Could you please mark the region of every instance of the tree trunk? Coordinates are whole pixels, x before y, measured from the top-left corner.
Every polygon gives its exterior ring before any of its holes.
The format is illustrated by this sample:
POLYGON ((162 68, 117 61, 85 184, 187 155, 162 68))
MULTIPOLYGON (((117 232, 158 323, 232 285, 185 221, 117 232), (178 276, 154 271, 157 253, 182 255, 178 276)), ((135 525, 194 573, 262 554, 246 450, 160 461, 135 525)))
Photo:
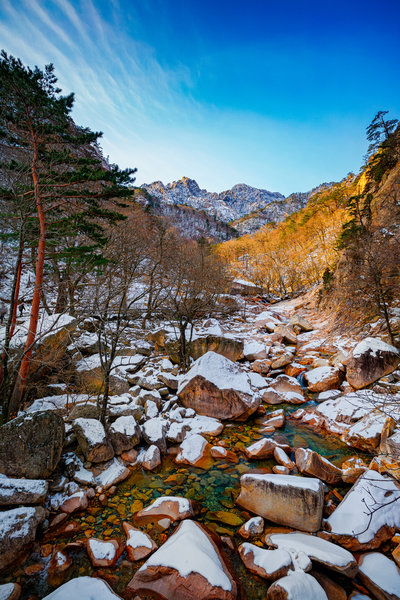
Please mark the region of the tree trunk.
POLYGON ((37 328, 43 284, 43 276, 45 256, 46 238, 47 233, 45 215, 39 188, 39 182, 37 170, 38 152, 38 147, 36 139, 33 133, 33 138, 34 154, 31 167, 36 206, 40 225, 40 233, 36 260, 35 279, 35 284, 31 309, 29 328, 24 347, 24 352, 16 382, 10 402, 9 411, 9 417, 13 418, 17 414, 20 407, 31 360, 31 357, 36 337, 37 328))
POLYGON ((105 425, 106 417, 108 402, 109 395, 110 379, 110 365, 108 365, 106 371, 104 375, 104 389, 102 402, 101 409, 100 420, 103 425, 105 425))

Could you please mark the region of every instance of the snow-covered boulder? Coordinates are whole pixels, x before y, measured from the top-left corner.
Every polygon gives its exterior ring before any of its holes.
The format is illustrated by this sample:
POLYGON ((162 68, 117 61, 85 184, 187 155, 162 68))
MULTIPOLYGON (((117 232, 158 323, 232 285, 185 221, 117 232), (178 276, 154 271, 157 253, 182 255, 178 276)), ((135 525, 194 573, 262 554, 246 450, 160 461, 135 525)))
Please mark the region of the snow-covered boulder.
POLYGON ((172 496, 162 496, 158 498, 150 505, 137 512, 135 516, 135 522, 140 523, 156 522, 162 518, 168 518, 172 523, 178 521, 193 517, 198 513, 192 501, 184 497, 172 496))
POLYGON ((327 520, 327 525, 331 533, 332 538, 346 548, 353 551, 360 550, 367 550, 379 548, 382 543, 391 538, 400 526, 400 485, 389 477, 384 476, 375 471, 368 470, 360 477, 333 513, 327 520))
POLYGON ((216 446, 211 447, 210 452, 211 456, 216 459, 227 460, 236 464, 239 460, 236 454, 233 452, 224 447, 218 445, 216 446))
POLYGON ((71 598, 82 600, 122 600, 111 589, 107 583, 97 577, 92 577, 85 576, 72 579, 62 585, 43 599, 44 600, 71 600, 71 598))
POLYGON ((304 397, 302 393, 298 392, 291 391, 283 392, 278 391, 271 386, 270 386, 263 390, 262 398, 263 402, 272 405, 280 404, 284 403, 293 404, 302 404, 308 401, 308 399, 304 397))
POLYGON ((115 453, 119 455, 128 450, 129 450, 138 444, 140 440, 140 429, 136 422, 135 418, 132 416, 124 416, 116 419, 109 428, 109 436, 114 449, 115 453))
POLYGON ((379 600, 398 600, 400 597, 400 569, 394 562, 381 553, 375 552, 372 552, 362 555, 359 565, 359 571, 360 579, 368 590, 379 600))
POLYGON ((176 600, 187 600, 191 598, 206 600, 235 600, 237 596, 237 586, 224 562, 216 545, 210 536, 198 523, 187 519, 181 523, 175 532, 146 562, 136 573, 127 588, 128 595, 133 598, 137 595, 151 594, 165 598, 170 598, 176 600))
POLYGON ((273 456, 276 448, 280 448, 284 451, 290 451, 290 447, 285 444, 280 444, 271 438, 262 438, 244 449, 245 456, 249 459, 263 459, 268 458, 273 456))
POLYGON ((87 551, 90 559, 94 567, 111 567, 115 565, 123 550, 123 546, 118 541, 113 539, 105 540, 94 538, 89 538, 87 541, 87 551))
POLYGON ((32 413, 24 414, 19 416, 0 427, 0 473, 13 477, 37 479, 45 479, 49 477, 56 467, 61 457, 65 436, 64 422, 61 416, 54 411, 40 411, 32 413))
POLYGON ((265 343, 260 342, 257 340, 250 340, 245 342, 243 350, 244 357, 249 361, 261 360, 267 358, 267 352, 265 343))
POLYGON ((312 331, 313 330, 313 326, 303 317, 301 315, 295 314, 290 318, 289 323, 292 327, 298 327, 301 331, 306 332, 312 331))
POLYGON ((332 389, 338 388, 341 384, 344 378, 344 374, 340 369, 329 366, 320 366, 304 373, 304 377, 311 392, 323 392, 332 389))
POLYGON ((275 334, 286 344, 292 344, 297 345, 297 335, 292 327, 287 325, 282 324, 276 326, 274 330, 274 334, 275 334))
POLYGON ((360 389, 365 387, 384 376, 394 371, 400 363, 400 353, 398 349, 384 342, 380 338, 367 337, 355 346, 350 357, 347 361, 346 377, 348 382, 353 388, 360 389))
POLYGON ((269 588, 266 596, 267 600, 303 600, 307 599, 318 600, 329 600, 324 590, 314 577, 301 571, 297 571, 277 581, 269 588))
POLYGON ((251 539, 262 534, 264 529, 264 519, 261 517, 253 517, 244 523, 239 529, 238 533, 242 538, 247 539, 251 539))
POLYGON ((274 522, 304 531, 314 532, 320 529, 322 516, 324 496, 324 486, 320 480, 313 478, 306 478, 289 475, 265 474, 257 474, 247 473, 240 478, 241 490, 236 502, 245 509, 274 522))
POLYGON ((149 447, 145 452, 142 458, 142 465, 144 469, 151 471, 155 469, 161 465, 161 455, 159 447, 153 444, 149 446, 149 447))
POLYGON ((290 553, 285 550, 267 550, 250 543, 243 543, 238 548, 239 554, 247 569, 254 574, 271 581, 275 581, 287 575, 292 566, 292 559, 290 553))
POLYGON ((102 491, 104 491, 124 480, 130 475, 130 470, 121 462, 116 457, 113 460, 106 464, 96 478, 96 483, 99 489, 100 487, 102 491))
POLYGON ((178 390, 178 396, 185 407, 194 409, 198 414, 223 419, 245 420, 257 409, 261 401, 258 390, 253 387, 250 376, 235 363, 215 352, 209 351, 195 362, 191 369, 181 378, 178 390))
POLYGON ((86 459, 91 462, 97 463, 104 462, 110 459, 114 456, 114 452, 110 442, 106 435, 105 430, 101 422, 95 419, 88 419, 78 418, 73 423, 73 428, 77 438, 80 447, 86 459))
POLYGON ((167 447, 166 440, 166 433, 169 426, 169 422, 161 417, 157 417, 148 420, 143 424, 142 429, 142 434, 145 441, 150 445, 155 445, 159 447, 161 453, 165 455, 167 447))
POLYGON ((363 473, 368 470, 368 466, 366 464, 361 458, 355 456, 347 459, 343 462, 341 466, 342 472, 342 479, 345 483, 354 484, 363 473))
POLYGON ((21 595, 22 591, 20 584, 16 583, 8 583, 4 584, 0 584, 0 600, 19 600, 21 595))
POLYGON ((175 458, 175 462, 178 464, 186 464, 202 468, 206 468, 209 466, 210 458, 210 446, 205 438, 198 434, 188 434, 180 445, 178 453, 175 458))
POLYGON ((320 455, 316 452, 309 449, 301 448, 296 448, 295 455, 296 465, 301 473, 320 479, 329 484, 336 484, 341 480, 342 474, 342 470, 320 455))
POLYGON ((148 557, 151 553, 155 551, 158 547, 149 535, 134 527, 130 524, 126 522, 123 522, 123 528, 127 538, 126 544, 126 548, 129 560, 134 561, 142 560, 148 557))
POLYGON ((40 504, 44 502, 47 493, 48 485, 45 480, 17 479, 14 479, 6 477, 0 477, 0 506, 11 505, 34 504, 40 504))
POLYGON ((301 552, 305 553, 311 560, 351 578, 355 577, 358 571, 358 566, 352 554, 344 548, 316 536, 295 532, 284 534, 270 534, 266 536, 266 540, 267 545, 283 550, 301 552))
POLYGON ((20 507, 0 512, 0 570, 4 568, 13 562, 25 548, 35 540, 36 532, 39 525, 43 523, 48 513, 43 507, 20 507))
POLYGON ((342 434, 341 439, 350 446, 363 450, 371 451, 379 446, 381 439, 381 435, 388 415, 380 409, 375 409, 363 417, 358 421, 352 425, 342 434))
POLYGON ((276 377, 269 385, 269 387, 280 393, 284 394, 290 392, 296 393, 302 395, 302 388, 300 384, 296 378, 289 376, 285 374, 281 374, 276 377))

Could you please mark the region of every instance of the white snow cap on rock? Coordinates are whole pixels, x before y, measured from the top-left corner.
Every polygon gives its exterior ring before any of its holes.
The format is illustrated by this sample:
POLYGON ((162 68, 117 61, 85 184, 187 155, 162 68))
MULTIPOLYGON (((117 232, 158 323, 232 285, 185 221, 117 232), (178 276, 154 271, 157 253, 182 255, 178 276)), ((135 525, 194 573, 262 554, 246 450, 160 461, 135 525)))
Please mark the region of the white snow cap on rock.
POLYGON ((395 563, 384 555, 378 552, 371 552, 362 556, 362 560, 360 566, 360 572, 367 577, 384 592, 385 597, 391 597, 395 598, 400 596, 400 570, 395 563))
POLYGON ((44 600, 71 600, 72 597, 81 600, 115 600, 121 599, 111 589, 106 582, 96 577, 83 576, 83 577, 74 578, 62 585, 43 599, 44 600))
POLYGON ((200 526, 191 520, 187 519, 181 523, 178 530, 153 554, 138 571, 143 571, 149 566, 162 566, 172 568, 179 572, 180 576, 184 578, 193 572, 198 573, 202 576, 209 582, 211 586, 219 587, 226 591, 230 591, 232 587, 230 580, 224 570, 219 557, 214 547, 200 526))
POLYGON ((357 358, 368 352, 370 352, 373 357, 377 357, 380 352, 388 352, 398 354, 400 354, 399 350, 393 346, 388 344, 384 342, 379 338, 367 337, 356 345, 353 351, 353 357, 357 358))
POLYGON ((190 380, 200 375, 220 389, 231 389, 251 395, 253 392, 249 375, 239 367, 236 363, 221 355, 212 351, 208 352, 195 361, 191 369, 181 377, 178 390, 178 394, 181 392, 190 380))

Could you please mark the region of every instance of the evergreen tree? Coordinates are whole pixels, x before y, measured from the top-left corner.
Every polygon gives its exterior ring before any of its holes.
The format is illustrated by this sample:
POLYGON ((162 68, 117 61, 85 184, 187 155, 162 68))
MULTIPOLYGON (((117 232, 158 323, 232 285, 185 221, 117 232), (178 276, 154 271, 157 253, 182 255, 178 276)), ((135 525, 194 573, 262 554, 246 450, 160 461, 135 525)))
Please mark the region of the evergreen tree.
POLYGON ((16 381, 6 403, 5 413, 8 418, 16 413, 20 405, 35 342, 43 285, 45 262, 49 252, 68 261, 87 261, 94 264, 101 259, 101 248, 106 240, 102 223, 113 222, 123 218, 118 212, 118 200, 132 195, 129 185, 133 183, 134 168, 122 171, 115 165, 108 165, 102 158, 97 145, 101 134, 75 125, 70 116, 74 100, 73 93, 64 97, 58 87, 53 65, 47 65, 43 71, 36 67, 32 69, 23 65, 20 60, 7 55, 3 50, 0 61, 0 139, 2 151, 0 169, 9 175, 1 181, 0 198, 3 205, 10 207, 16 202, 28 209, 27 236, 35 257, 35 281, 28 333, 16 381), (80 246, 67 244, 78 235, 82 235, 89 242, 80 246), (19 174, 17 185, 11 185, 12 171, 19 174))

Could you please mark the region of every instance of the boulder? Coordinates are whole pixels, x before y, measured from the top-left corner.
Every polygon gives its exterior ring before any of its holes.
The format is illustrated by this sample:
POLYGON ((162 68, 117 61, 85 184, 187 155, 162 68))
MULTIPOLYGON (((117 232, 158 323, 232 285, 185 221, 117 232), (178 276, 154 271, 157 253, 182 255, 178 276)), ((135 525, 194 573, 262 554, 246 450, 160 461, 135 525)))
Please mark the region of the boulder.
POLYGON ((234 600, 238 597, 237 585, 232 577, 216 544, 207 532, 196 522, 186 519, 179 526, 171 537, 154 553, 149 557, 144 565, 135 573, 126 590, 126 596, 128 600, 132 600, 137 596, 151 595, 169 600, 234 600))
POLYGON ((297 336, 293 328, 289 326, 285 325, 279 325, 274 328, 274 333, 280 336, 281 337, 283 342, 287 344, 292 344, 296 345, 297 343, 297 336))
POLYGON ((106 435, 104 428, 100 421, 93 419, 88 419, 78 418, 73 423, 73 428, 77 438, 79 445, 87 461, 97 463, 104 462, 110 459, 114 456, 114 452, 110 442, 106 435))
MULTIPOLYGON (((324 590, 329 600, 347 600, 347 594, 345 589, 324 573, 320 572, 313 568, 310 573, 317 581, 324 590)), ((361 599, 360 600, 370 600, 367 598, 361 599)))
POLYGON ((371 451, 379 446, 381 439, 381 435, 384 428, 387 417, 381 409, 375 409, 377 410, 372 410, 351 426, 342 434, 341 439, 348 445, 362 450, 371 451))
POLYGON ((294 469, 295 465, 290 459, 286 453, 281 447, 277 446, 274 450, 274 454, 273 455, 277 463, 282 466, 286 468, 290 471, 294 469))
POLYGON ((184 497, 170 496, 161 496, 154 501, 151 505, 137 512, 135 516, 135 522, 140 523, 156 522, 163 518, 168 518, 172 523, 193 517, 198 513, 192 501, 184 497))
POLYGON ((383 554, 376 552, 372 552, 362 555, 359 564, 359 575, 362 582, 365 586, 374 596, 378 600, 398 600, 400 597, 400 570, 397 565, 383 554))
POLYGON ((262 375, 266 375, 270 370, 272 362, 270 359, 266 359, 262 360, 255 360, 252 365, 253 370, 258 373, 262 375))
POLYGON ((358 389, 364 388, 384 376, 394 371, 400 363, 400 353, 398 349, 384 342, 378 338, 368 337, 356 345, 350 357, 347 361, 346 377, 348 382, 353 388, 358 389))
POLYGON ((142 429, 142 434, 144 439, 149 445, 153 445, 157 446, 162 454, 165 454, 167 449, 166 438, 166 432, 168 428, 169 423, 164 419, 160 417, 156 417, 148 420, 143 424, 142 429))
POLYGON ((14 477, 37 479, 47 479, 55 469, 61 457, 65 436, 65 431, 63 419, 56 411, 40 411, 35 413, 22 414, 4 425, 0 429, 0 473, 14 477))
POLYGON ((48 489, 48 485, 45 480, 13 479, 6 477, 0 477, 0 506, 8 505, 41 504, 44 502, 48 489))
POLYGON ((58 508, 64 513, 69 514, 85 510, 88 506, 88 497, 85 491, 78 491, 64 499, 58 508))
POLYGON ((290 553, 285 550, 267 550, 250 543, 243 543, 238 548, 239 554, 247 569, 252 573, 270 581, 275 581, 287 575, 292 567, 292 559, 290 553))
POLYGON ((91 600, 95 599, 102 600, 121 600, 121 598, 114 593, 106 582, 96 577, 83 576, 72 579, 62 585, 50 594, 43 598, 43 600, 69 600, 73 599, 86 600, 91 600))
POLYGON ((115 565, 123 550, 123 546, 115 539, 103 540, 95 538, 89 538, 87 541, 87 551, 90 559, 94 567, 111 567, 115 565))
POLYGON ((241 490, 236 502, 245 509, 276 523, 304 531, 314 532, 320 530, 324 498, 324 491, 323 484, 320 480, 312 478, 304 478, 291 475, 265 474, 257 474, 247 473, 240 478, 241 490))
POLYGON ((245 454, 248 459, 263 459, 268 458, 273 456, 276 448, 280 448, 284 451, 290 451, 290 447, 285 444, 280 444, 271 438, 264 438, 243 449, 245 454))
POLYGON ((47 516, 47 511, 42 507, 20 507, 0 512, 0 571, 15 561, 25 549, 29 545, 35 540, 37 528, 41 525, 47 516))
POLYGON ((272 584, 267 593, 266 600, 329 600, 324 590, 314 577, 301 571, 296 571, 272 584))
POLYGON ((273 405, 284 403, 293 404, 302 404, 308 401, 308 399, 304 397, 302 393, 289 391, 287 392, 282 392, 276 391, 273 387, 269 387, 263 390, 262 398, 263 402, 268 404, 273 405))
POLYGON ((293 354, 289 353, 290 352, 285 352, 279 356, 275 357, 272 362, 271 366, 271 370, 280 369, 288 365, 292 362, 293 358, 293 354))
POLYGON ((305 332, 308 332, 313 330, 314 329, 312 325, 303 317, 299 315, 296 314, 290 318, 289 323, 292 327, 299 327, 299 329, 305 332))
POLYGON ((75 419, 82 418, 98 419, 99 414, 99 410, 96 403, 89 402, 82 404, 76 404, 68 414, 68 421, 74 421, 75 419))
POLYGON ((280 393, 284 394, 288 392, 296 393, 302 395, 303 391, 301 386, 298 380, 285 374, 281 374, 276 377, 274 381, 269 384, 269 387, 280 393))
POLYGON ((133 562, 147 558, 151 553, 155 551, 158 547, 149 535, 134 527, 127 522, 123 522, 123 528, 127 537, 126 548, 129 560, 133 561, 133 562))
POLYGON ((275 534, 268 534, 265 540, 268 545, 282 550, 302 552, 308 556, 310 560, 319 564, 329 569, 352 578, 358 573, 358 565, 352 554, 347 550, 322 538, 312 535, 296 532, 291 533, 275 534))
POLYGON ((118 417, 109 428, 109 436, 115 453, 119 455, 128 450, 129 450, 138 444, 140 440, 140 429, 136 422, 135 418, 131 416, 118 417))
POLYGON ((121 461, 115 458, 104 465, 102 465, 101 470, 96 477, 96 483, 99 488, 104 491, 124 480, 130 475, 130 471, 121 461))
POLYGON ((159 447, 155 445, 151 445, 146 451, 143 457, 142 461, 142 465, 144 469, 151 471, 155 469, 161 465, 161 455, 159 447))
POLYGON ((228 449, 221 446, 214 446, 210 448, 210 453, 212 457, 213 458, 218 459, 227 460, 236 464, 239 460, 236 454, 228 449))
POLYGON ((185 464, 195 466, 201 468, 207 468, 211 465, 210 450, 210 445, 205 438, 198 434, 188 434, 180 445, 178 453, 175 458, 175 462, 178 464, 185 464))
POLYGON ((341 384, 344 378, 343 372, 338 368, 327 366, 320 366, 309 371, 304 372, 304 378, 308 386, 308 389, 312 392, 322 392, 333 389, 338 388, 341 384))
POLYGON ((257 340, 249 340, 245 342, 243 352, 245 359, 249 361, 262 360, 267 358, 267 349, 265 344, 257 340))
POLYGON ((0 584, 0 600, 19 600, 21 595, 22 591, 20 584, 16 583, 8 583, 4 584, 0 584))
POLYGON ((361 458, 355 456, 349 458, 343 462, 341 466, 342 472, 342 480, 346 483, 350 484, 354 484, 357 480, 364 472, 368 470, 368 466, 366 464, 361 458))
POLYGON ((242 538, 247 539, 251 539, 258 536, 262 534, 264 529, 264 519, 261 517, 253 517, 243 524, 239 529, 238 533, 242 538))
POLYGON ((368 470, 360 477, 335 510, 326 521, 327 527, 330 532, 332 539, 351 551, 378 549, 382 543, 390 539, 399 526, 400 520, 400 485, 394 480, 375 471, 368 470))
POLYGON ((235 363, 220 355, 210 351, 196 361, 190 370, 181 378, 178 393, 181 403, 187 408, 192 408, 199 414, 223 419, 246 420, 260 405, 261 400, 256 390, 252 386, 250 376, 235 363))
POLYGON ((197 338, 190 343, 189 352, 191 357, 196 360, 208 352, 212 351, 223 356, 231 361, 235 362, 243 358, 243 348, 244 346, 243 341, 236 340, 231 338, 212 335, 207 335, 209 336, 197 338))
POLYGON ((320 455, 316 452, 309 449, 297 448, 295 452, 295 457, 296 465, 301 473, 314 477, 316 477, 329 484, 336 484, 341 480, 342 474, 342 470, 320 455))

